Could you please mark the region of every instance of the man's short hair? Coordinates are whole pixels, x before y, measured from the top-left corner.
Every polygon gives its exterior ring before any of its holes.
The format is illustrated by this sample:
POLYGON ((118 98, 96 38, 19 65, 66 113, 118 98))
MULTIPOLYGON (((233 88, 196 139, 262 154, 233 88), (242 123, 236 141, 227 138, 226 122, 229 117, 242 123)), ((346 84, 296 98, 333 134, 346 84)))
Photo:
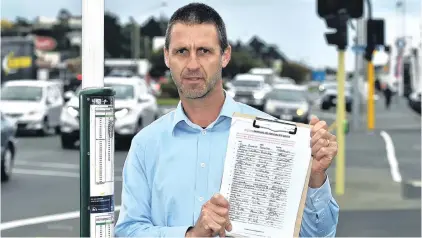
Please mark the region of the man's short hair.
POLYGON ((165 41, 165 45, 166 49, 169 49, 172 28, 175 23, 192 24, 204 24, 202 23, 214 24, 216 27, 219 39, 220 46, 222 52, 228 47, 228 43, 226 30, 224 22, 219 14, 211 7, 205 4, 199 3, 191 3, 178 9, 171 17, 168 24, 166 32, 165 41))

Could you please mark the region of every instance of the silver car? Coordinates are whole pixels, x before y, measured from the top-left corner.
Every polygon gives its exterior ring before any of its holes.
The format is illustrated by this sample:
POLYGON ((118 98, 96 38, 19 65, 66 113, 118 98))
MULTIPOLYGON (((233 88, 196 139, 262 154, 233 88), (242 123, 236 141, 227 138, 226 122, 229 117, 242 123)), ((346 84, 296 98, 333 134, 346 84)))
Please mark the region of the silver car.
POLYGON ((18 128, 18 132, 36 132, 41 135, 48 135, 53 129, 59 132, 60 120, 60 116, 64 101, 60 83, 55 82, 35 80, 17 80, 4 83, 1 90, 1 107, 4 114, 16 121, 18 128))
MULTIPOLYGON (((128 142, 141 129, 150 124, 160 116, 156 99, 149 90, 145 81, 139 78, 134 77, 130 78, 120 77, 104 77, 104 83, 106 87, 112 87, 115 91, 115 134, 116 142, 128 142)), ((65 105, 61 115, 61 142, 62 148, 67 149, 73 148, 79 140, 79 99, 76 95, 78 94, 79 88, 76 93, 65 105)))
POLYGON ((0 111, 1 121, 1 179, 3 183, 9 180, 11 176, 14 163, 15 156, 17 151, 16 146, 16 126, 15 121, 8 118, 0 111))

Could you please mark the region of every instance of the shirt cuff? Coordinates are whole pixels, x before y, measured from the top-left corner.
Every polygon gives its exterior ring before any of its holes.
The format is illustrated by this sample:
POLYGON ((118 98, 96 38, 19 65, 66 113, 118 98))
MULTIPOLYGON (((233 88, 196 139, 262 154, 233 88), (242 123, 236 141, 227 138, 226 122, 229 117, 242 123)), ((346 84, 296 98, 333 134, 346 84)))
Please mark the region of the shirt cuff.
POLYGON ((165 233, 163 237, 172 237, 177 238, 175 237, 182 238, 186 237, 186 233, 190 226, 176 226, 174 227, 165 227, 164 230, 165 233))
POLYGON ((318 212, 326 208, 331 200, 332 199, 332 195, 331 188, 328 176, 328 174, 323 185, 319 188, 314 188, 308 187, 306 202, 308 208, 313 211, 318 212))

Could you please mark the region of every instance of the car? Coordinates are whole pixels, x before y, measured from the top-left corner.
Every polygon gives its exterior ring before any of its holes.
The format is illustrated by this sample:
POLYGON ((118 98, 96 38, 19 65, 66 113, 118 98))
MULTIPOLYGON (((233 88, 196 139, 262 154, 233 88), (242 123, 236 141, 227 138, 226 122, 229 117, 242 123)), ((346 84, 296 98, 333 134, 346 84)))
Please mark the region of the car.
POLYGON ((1 89, 1 98, 2 110, 5 115, 17 121, 18 133, 23 132, 35 132, 41 135, 50 135, 53 129, 58 133, 60 128, 60 116, 64 103, 63 95, 60 84, 56 82, 36 80, 16 80, 5 82, 1 89))
POLYGON ((3 112, 0 112, 1 120, 1 181, 4 182, 9 181, 10 177, 11 177, 14 163, 17 151, 17 147, 16 132, 17 131, 16 122, 12 119, 8 118, 3 112))
MULTIPOLYGON (((328 110, 332 107, 336 107, 337 101, 337 93, 338 95, 337 86, 337 82, 329 82, 321 84, 319 88, 321 96, 321 100, 320 104, 321 110, 328 110)), ((345 97, 346 109, 347 112, 351 112, 352 108, 353 96, 353 91, 352 87, 349 83, 345 83, 345 89, 344 93, 345 97)))
POLYGON ((293 85, 277 85, 271 92, 266 95, 265 99, 264 112, 279 119, 308 124, 310 120, 311 112, 311 104, 307 96, 307 88, 305 87, 293 85))
POLYGON ((409 95, 408 100, 408 104, 410 108, 414 111, 419 114, 421 114, 421 93, 420 91, 418 92, 413 92, 409 95))
MULTIPOLYGON (((114 88, 116 94, 114 98, 115 108, 115 123, 114 121, 116 143, 122 142, 122 144, 129 141, 143 128, 155 121, 160 115, 156 98, 150 92, 145 81, 139 78, 104 77, 104 86, 114 88)), ((77 96, 81 88, 79 88, 73 97, 65 105, 61 115, 61 145, 63 149, 73 149, 79 140, 79 99, 77 96)))
POLYGON ((241 102, 259 109, 262 109, 264 104, 264 99, 265 95, 271 91, 272 87, 265 82, 265 77, 261 75, 245 74, 237 74, 234 78, 230 83, 229 91, 229 95, 233 97, 237 101, 241 102))

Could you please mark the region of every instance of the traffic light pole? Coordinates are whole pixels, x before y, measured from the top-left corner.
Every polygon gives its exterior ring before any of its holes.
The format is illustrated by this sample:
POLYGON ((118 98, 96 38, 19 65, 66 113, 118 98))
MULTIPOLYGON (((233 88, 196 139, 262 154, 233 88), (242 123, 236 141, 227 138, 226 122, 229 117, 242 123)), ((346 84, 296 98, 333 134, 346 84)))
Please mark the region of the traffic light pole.
POLYGON ((367 129, 370 131, 374 130, 375 126, 375 118, 374 97, 374 89, 375 85, 374 72, 374 66, 371 59, 368 59, 367 64, 367 79, 368 77, 367 84, 367 129))
POLYGON ((336 109, 336 134, 338 145, 338 151, 336 161, 336 176, 335 191, 337 195, 343 195, 345 188, 345 137, 344 126, 343 122, 345 121, 345 78, 345 49, 340 47, 339 46, 338 53, 338 63, 337 80, 338 86, 337 84, 338 91, 336 109))
POLYGON ((98 238, 114 236, 114 91, 110 88, 104 88, 104 0, 90 0, 88 1, 82 1, 82 89, 79 94, 80 136, 80 237, 93 237, 98 238))

